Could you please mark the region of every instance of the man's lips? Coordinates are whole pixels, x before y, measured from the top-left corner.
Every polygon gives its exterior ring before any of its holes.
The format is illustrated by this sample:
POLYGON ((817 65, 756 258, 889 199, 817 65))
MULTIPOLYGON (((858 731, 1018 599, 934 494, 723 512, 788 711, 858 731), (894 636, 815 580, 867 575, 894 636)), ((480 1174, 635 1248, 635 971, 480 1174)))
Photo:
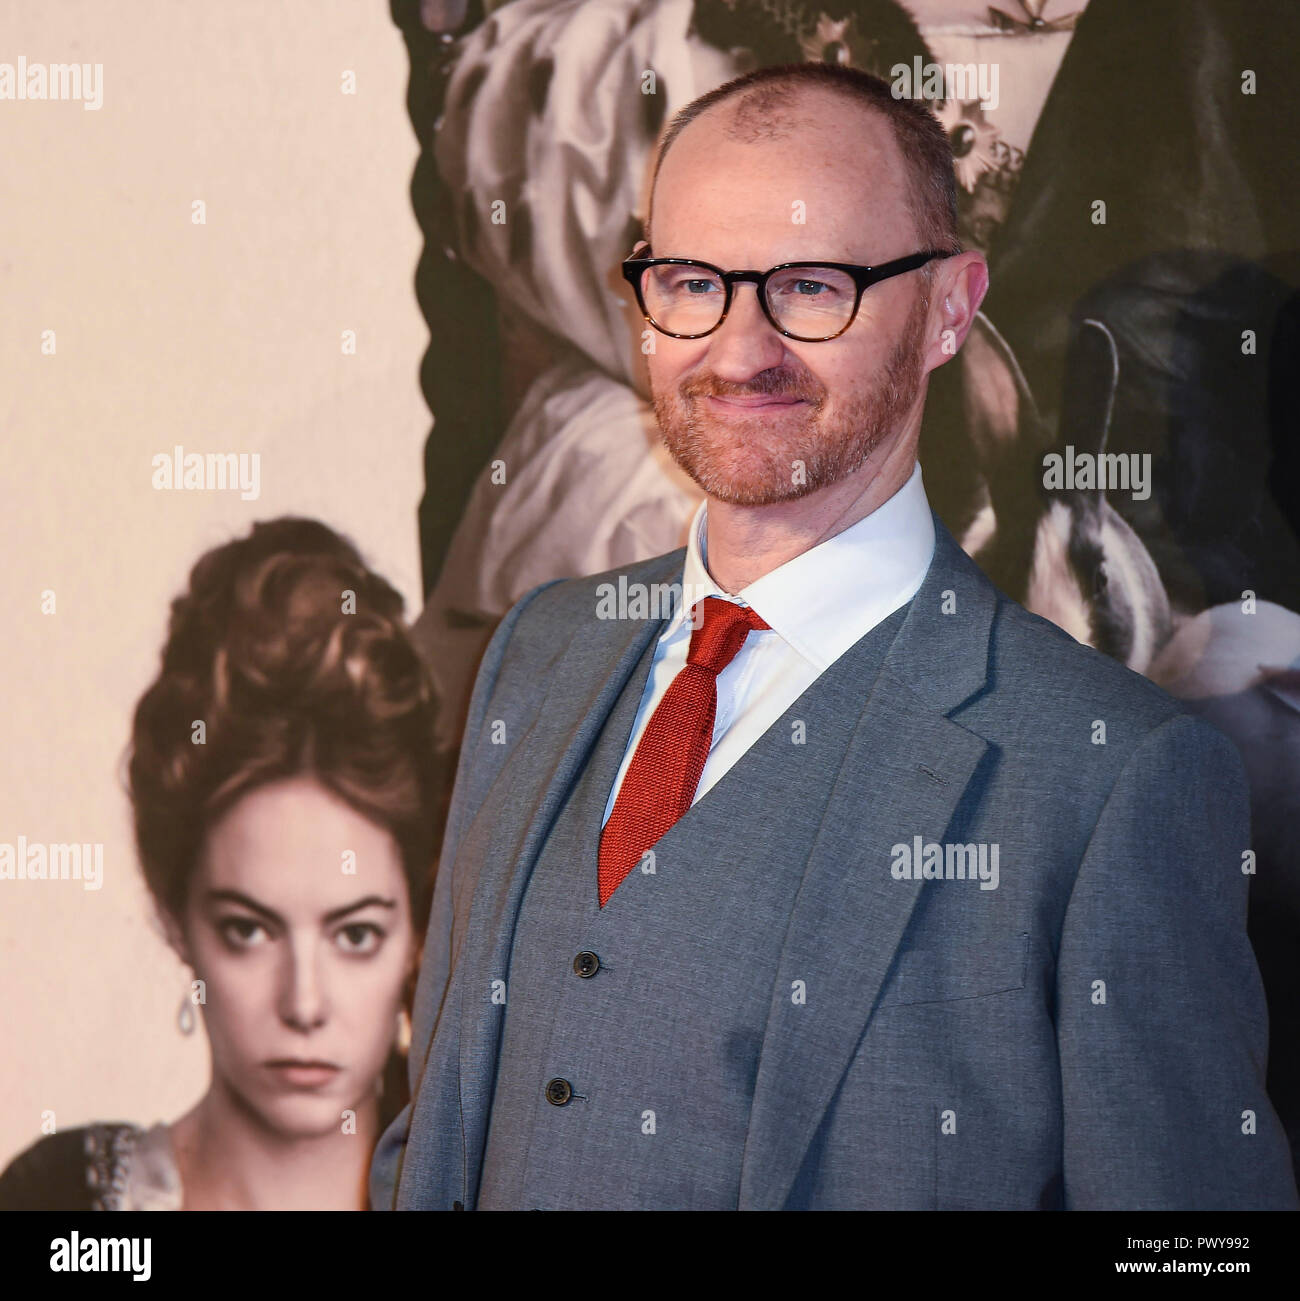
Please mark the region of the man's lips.
POLYGON ((723 396, 707 395, 707 400, 713 409, 737 412, 765 411, 776 412, 804 404, 802 399, 779 395, 757 394, 759 395, 723 396))

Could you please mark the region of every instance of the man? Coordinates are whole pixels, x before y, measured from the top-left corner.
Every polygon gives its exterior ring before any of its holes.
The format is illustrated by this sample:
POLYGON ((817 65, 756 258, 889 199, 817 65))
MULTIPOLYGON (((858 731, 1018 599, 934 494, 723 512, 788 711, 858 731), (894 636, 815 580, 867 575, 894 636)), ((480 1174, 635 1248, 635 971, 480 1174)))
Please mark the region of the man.
POLYGON ((950 149, 929 113, 860 72, 811 64, 759 70, 711 92, 675 118, 660 148, 646 248, 626 266, 647 324, 650 383, 665 443, 707 495, 687 548, 616 573, 537 587, 510 610, 487 650, 471 701, 416 1004, 410 1062, 413 1102, 382 1139, 372 1171, 373 1204, 403 1208, 1050 1208, 1295 1207, 1296 1188, 1280 1126, 1263 1088, 1266 1011, 1244 925, 1249 839, 1245 778, 1232 745, 1154 686, 1005 599, 967 558, 927 505, 915 456, 928 374, 959 348, 988 285, 982 257, 957 251, 950 149), (654 603, 673 584, 681 598, 665 610, 654 603))

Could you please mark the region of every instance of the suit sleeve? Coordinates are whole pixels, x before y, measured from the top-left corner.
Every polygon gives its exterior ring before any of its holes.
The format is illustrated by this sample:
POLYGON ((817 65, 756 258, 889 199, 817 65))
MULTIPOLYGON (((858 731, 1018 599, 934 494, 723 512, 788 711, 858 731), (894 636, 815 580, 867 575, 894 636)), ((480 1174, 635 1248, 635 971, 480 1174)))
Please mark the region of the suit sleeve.
POLYGON ((553 583, 546 582, 531 590, 512 607, 495 631, 483 655, 473 689, 457 767, 412 1012, 412 1035, 407 1065, 411 1099, 380 1138, 372 1161, 369 1186, 372 1209, 394 1209, 411 1114, 438 1018, 452 973, 453 865, 465 822, 473 814, 470 776, 505 653, 519 617, 537 594, 553 583))
POLYGON ((1249 848, 1250 816, 1245 771, 1234 745, 1210 724, 1182 713, 1151 730, 1128 760, 1094 827, 1066 909, 1057 964, 1057 1031, 1062 1084, 1064 1195, 1068 1209, 1297 1209, 1297 1194, 1285 1134, 1264 1090, 1268 1010, 1245 923, 1249 877, 1243 872, 1243 853, 1249 848))

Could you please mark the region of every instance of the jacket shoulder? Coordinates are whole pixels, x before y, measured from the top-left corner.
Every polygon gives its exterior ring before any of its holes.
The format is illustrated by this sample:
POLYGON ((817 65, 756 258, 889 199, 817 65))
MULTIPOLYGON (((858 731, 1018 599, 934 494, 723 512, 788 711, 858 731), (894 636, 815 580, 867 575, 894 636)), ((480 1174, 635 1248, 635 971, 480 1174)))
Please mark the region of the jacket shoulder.
POLYGON ((997 691, 1012 693, 1026 704, 1037 703, 1065 717, 1081 711, 1098 718, 1123 719, 1131 731, 1144 733, 1179 715, 1194 717, 1184 704, 1146 677, 1107 654, 1077 640, 1053 622, 1031 612, 999 591, 990 650, 991 675, 997 691))
POLYGON ((538 591, 527 612, 532 619, 597 617, 597 606, 601 599, 610 593, 627 592, 680 583, 686 550, 683 546, 671 552, 590 575, 551 582, 538 591))
POLYGON ((681 582, 685 547, 655 557, 578 578, 553 580, 524 595, 506 617, 511 624, 509 655, 522 656, 541 669, 563 649, 572 633, 594 620, 609 617, 604 611, 610 601, 629 603, 634 592, 643 591, 653 608, 665 611, 662 588, 681 582))

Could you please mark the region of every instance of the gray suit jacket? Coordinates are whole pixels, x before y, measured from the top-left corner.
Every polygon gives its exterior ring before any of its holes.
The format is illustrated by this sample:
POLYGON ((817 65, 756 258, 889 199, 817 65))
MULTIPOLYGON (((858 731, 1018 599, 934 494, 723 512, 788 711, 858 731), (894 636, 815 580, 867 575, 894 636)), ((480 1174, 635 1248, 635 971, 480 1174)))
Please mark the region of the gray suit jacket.
MULTIPOLYGON (((1258 971, 1245 931, 1249 818, 1245 773, 1233 744, 1152 684, 1005 598, 969 559, 936 516, 936 556, 874 682, 837 684, 856 727, 839 766, 825 775, 829 797, 785 933, 753 1090, 737 1207, 1273 1208, 1298 1206, 1287 1143, 1264 1089, 1267 1019, 1258 971), (998 846, 997 889, 966 879, 918 879, 901 871, 899 846, 998 846), (904 1105, 924 1087, 926 1107, 904 1105)), ((382 1137, 371 1173, 376 1208, 474 1209, 482 1166, 502 1024, 480 992, 508 965, 516 913, 541 845, 612 707, 663 621, 595 619, 597 584, 625 572, 630 583, 680 582, 682 550, 607 575, 542 585, 506 615, 484 655, 470 706, 416 1000, 410 1070, 413 1101, 382 1137)), ((781 773, 754 772, 780 800, 781 773)))

